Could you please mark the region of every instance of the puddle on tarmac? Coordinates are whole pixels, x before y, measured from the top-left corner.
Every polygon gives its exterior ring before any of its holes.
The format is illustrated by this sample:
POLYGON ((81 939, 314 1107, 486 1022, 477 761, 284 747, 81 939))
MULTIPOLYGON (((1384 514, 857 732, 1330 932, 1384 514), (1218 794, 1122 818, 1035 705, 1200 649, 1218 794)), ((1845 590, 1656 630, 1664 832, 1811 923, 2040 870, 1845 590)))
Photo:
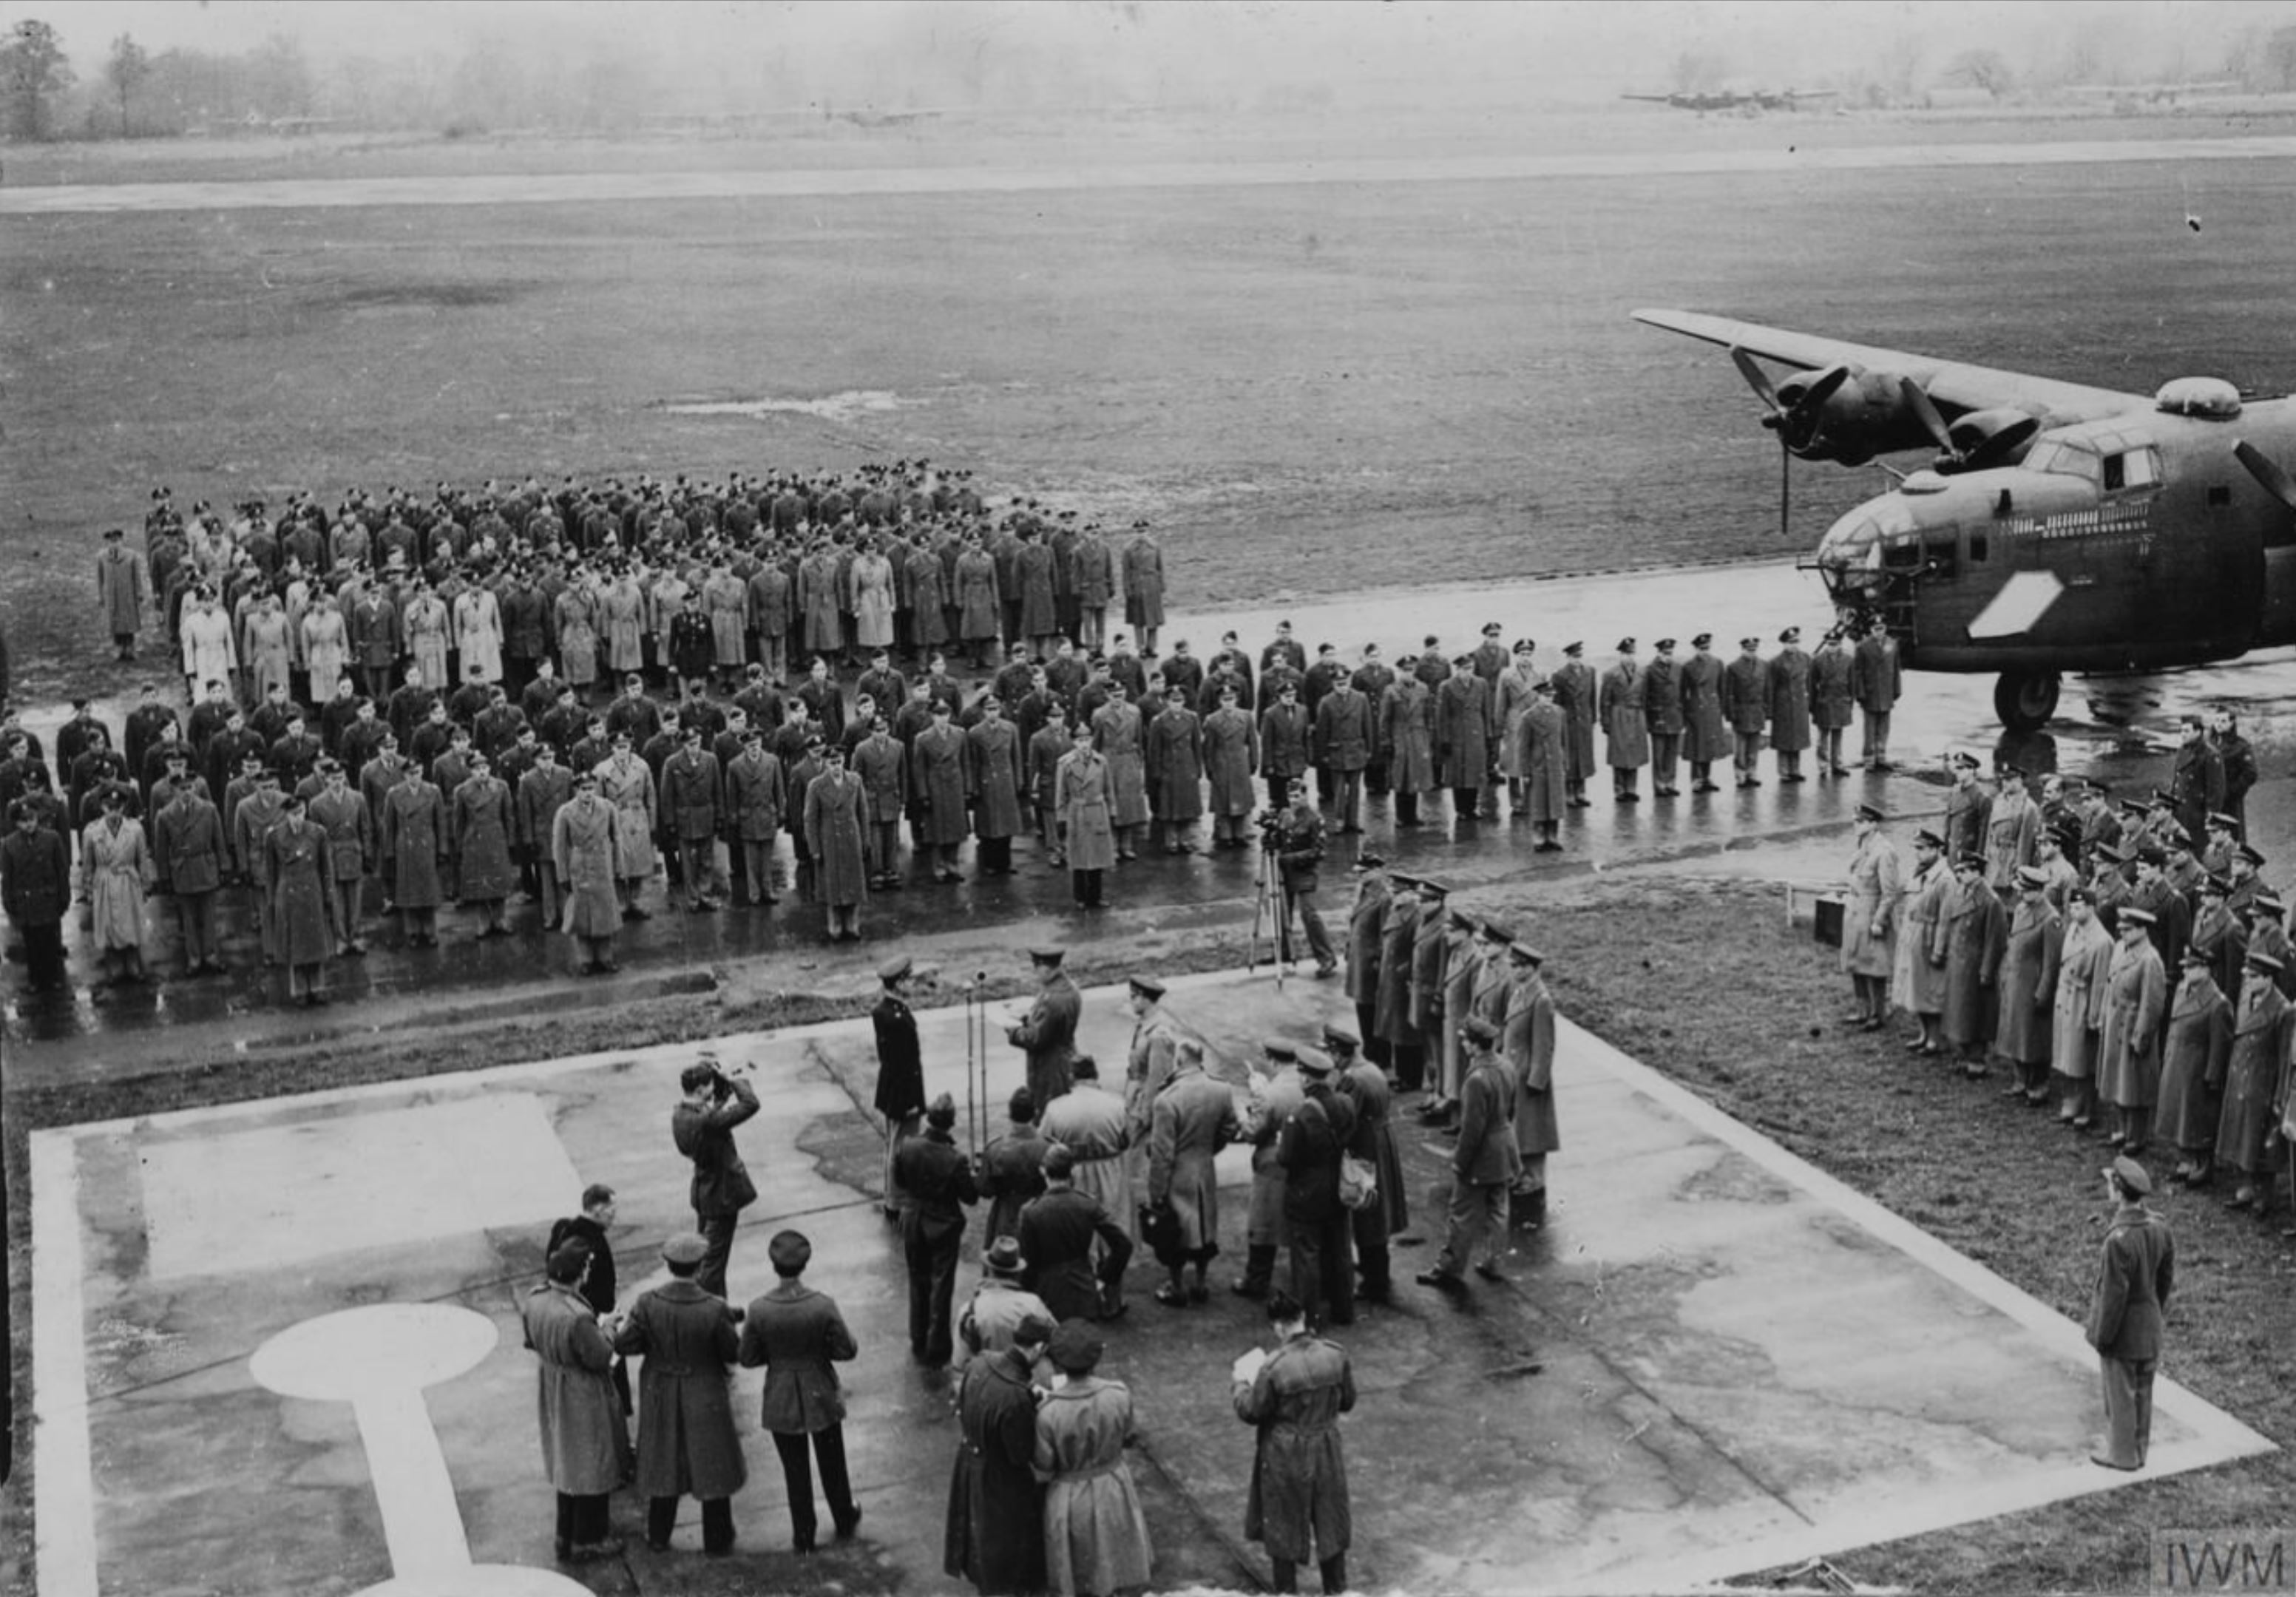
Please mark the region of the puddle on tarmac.
POLYGON ((848 421, 858 415, 886 413, 902 407, 906 402, 890 390, 849 390, 814 398, 775 397, 740 400, 668 403, 662 407, 671 414, 688 415, 734 415, 758 418, 775 414, 802 414, 833 422, 848 421))

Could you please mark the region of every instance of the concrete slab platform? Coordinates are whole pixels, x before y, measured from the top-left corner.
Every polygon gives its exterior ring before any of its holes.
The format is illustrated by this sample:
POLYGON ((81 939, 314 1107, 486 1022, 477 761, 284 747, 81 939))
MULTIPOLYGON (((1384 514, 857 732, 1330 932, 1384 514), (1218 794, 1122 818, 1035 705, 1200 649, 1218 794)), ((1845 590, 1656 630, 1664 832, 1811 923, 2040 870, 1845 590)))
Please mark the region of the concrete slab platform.
MULTIPOLYGON (((690 1044, 47 1131, 32 1138, 39 1588, 46 1597, 169 1593, 573 1589, 549 1577, 552 1502, 536 1458, 532 1359, 521 1347, 515 1303, 537 1277, 545 1215, 573 1210, 580 1183, 603 1179, 621 1193, 615 1240, 627 1295, 650 1274, 660 1240, 690 1226, 685 1174, 666 1126, 690 1044)), ((1421 1592, 1641 1591, 1680 1587, 2128 1483, 2087 1462, 2099 1414, 2093 1356, 2063 1317, 1588 1035, 1565 1025, 1557 1070, 1563 1136, 1548 1228, 1519 1235, 1508 1281, 1455 1303, 1411 1286, 1345 1332, 1362 1398, 1346 1424, 1361 1588, 1421 1592)), ((735 1558, 701 1560, 691 1503, 675 1549, 570 1572, 594 1591, 945 1590, 939 1542, 953 1433, 947 1375, 908 1364, 899 1253, 875 1201, 878 1140, 864 1110, 875 1067, 865 1022, 719 1039, 720 1058, 750 1062, 767 1109, 739 1137, 762 1194, 735 1241, 731 1286, 745 1300, 768 1285, 765 1236, 795 1224, 815 1239, 815 1282, 838 1298, 859 1340, 847 1438, 865 1518, 859 1539, 805 1563, 789 1554, 779 1470, 753 1434, 735 1558)), ((1226 1365, 1266 1331, 1256 1306, 1230 1298, 1174 1314, 1141 1292, 1111 1331, 1108 1372, 1132 1384, 1140 1415, 1138 1471, 1158 1478, 1159 1579, 1234 1577, 1251 1438, 1228 1409, 1226 1365)), ((1342 1000, 1330 984, 1295 979, 1279 994, 1266 973, 1182 979, 1170 1000, 1239 1086, 1263 1034, 1305 1035, 1342 1000)), ((2150 1473, 2176 1472, 2272 1449, 2271 1443, 2172 1383, 2162 1383, 2150 1473)), ((1406 1136, 1416 1247, 1398 1253, 1406 1282, 1438 1235, 1447 1144, 1406 1136)), ((921 1016, 931 1086, 965 1098, 965 1017, 954 1010, 921 1016)), ((1112 990, 1088 994, 1084 1046, 1120 1061, 1130 1027, 1112 990)), ((1000 1107, 1021 1069, 992 1021, 980 1100, 1000 1107)), ((1225 1248, 1241 1257, 1244 1152, 1223 1156, 1225 1248)), ((754 1432, 758 1380, 737 1376, 737 1420, 754 1432)))

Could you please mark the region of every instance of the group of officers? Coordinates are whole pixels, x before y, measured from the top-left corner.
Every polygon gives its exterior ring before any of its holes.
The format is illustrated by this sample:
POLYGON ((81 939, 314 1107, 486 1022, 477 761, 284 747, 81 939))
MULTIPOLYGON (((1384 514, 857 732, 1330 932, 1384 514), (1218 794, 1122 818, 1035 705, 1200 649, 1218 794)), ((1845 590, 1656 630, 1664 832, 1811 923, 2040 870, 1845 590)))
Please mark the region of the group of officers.
POLYGON ((1910 862, 1900 858, 1880 809, 1861 806, 1842 920, 1841 962, 1858 995, 1854 1022, 1879 1032, 1897 1008, 1918 1021, 1907 1050, 1949 1060, 1973 1078, 2003 1063, 2013 1073, 2003 1099, 2038 1108, 2054 1100, 2060 1122, 2137 1159, 2157 1142, 2177 1159, 2169 1180, 2194 1188, 2224 1183, 2227 1208, 2268 1213, 2284 1152, 2296 1182, 2296 965, 2284 900, 2263 881, 2264 855, 2247 839, 2244 804, 2256 776, 2253 755, 2229 711, 2184 716, 2169 787, 2118 799, 2101 781, 2048 774, 2035 793, 2023 772, 2004 764, 1988 788, 1974 755, 1956 756, 1944 816, 1913 834, 1910 862))

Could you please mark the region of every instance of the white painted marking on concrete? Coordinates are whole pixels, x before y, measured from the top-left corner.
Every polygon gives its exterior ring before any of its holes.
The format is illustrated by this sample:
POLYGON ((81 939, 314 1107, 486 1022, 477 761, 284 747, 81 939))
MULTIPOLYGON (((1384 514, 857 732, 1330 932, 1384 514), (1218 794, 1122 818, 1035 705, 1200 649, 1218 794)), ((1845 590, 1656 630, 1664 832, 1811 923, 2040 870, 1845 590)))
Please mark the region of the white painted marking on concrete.
POLYGON ((250 1374, 263 1386, 285 1396, 351 1404, 359 1429, 395 1575, 361 1597, 537 1597, 586 1590, 557 1572, 514 1566, 474 1566, 470 1557, 467 1531, 422 1390, 473 1369, 491 1353, 498 1340, 496 1327, 487 1317, 455 1305, 398 1303, 361 1306, 302 1322, 267 1340, 250 1359, 250 1374))
POLYGON ((506 1092, 347 1118, 318 1117, 193 1140, 142 1139, 149 1275, 153 1281, 275 1267, 358 1249, 422 1241, 484 1228, 545 1223, 564 1211, 566 1195, 582 1185, 539 1098, 506 1092))
POLYGON ((1968 627, 1968 635, 1972 640, 2017 636, 2030 632, 2064 591, 2064 584, 2054 572, 2029 571, 2014 573, 1968 627))
POLYGON ((33 1132, 29 1145, 32 1220, 33 1368, 36 1477, 38 1482, 36 1550, 37 1590, 45 1597, 97 1597, 95 1518, 82 1287, 83 1268, 77 1132, 57 1130, 33 1132))

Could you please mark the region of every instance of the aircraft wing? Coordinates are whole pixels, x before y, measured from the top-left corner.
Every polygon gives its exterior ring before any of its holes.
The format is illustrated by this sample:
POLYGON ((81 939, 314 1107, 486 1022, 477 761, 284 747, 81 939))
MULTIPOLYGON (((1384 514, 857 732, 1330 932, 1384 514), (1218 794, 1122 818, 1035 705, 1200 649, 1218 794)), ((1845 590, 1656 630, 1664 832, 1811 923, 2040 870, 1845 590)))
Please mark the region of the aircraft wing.
POLYGON ((1739 348, 1765 359, 1807 371, 1848 364, 1914 378, 1949 420, 1972 411, 2004 406, 2021 408, 2043 417, 2047 425, 2061 425, 2152 408, 2149 397, 1852 343, 1691 312, 1641 308, 1631 313, 1637 322, 1722 346, 1739 348))
POLYGON ((1671 104, 1675 97, 1669 94, 1652 94, 1626 93, 1620 96, 1624 99, 1631 101, 1671 104))

